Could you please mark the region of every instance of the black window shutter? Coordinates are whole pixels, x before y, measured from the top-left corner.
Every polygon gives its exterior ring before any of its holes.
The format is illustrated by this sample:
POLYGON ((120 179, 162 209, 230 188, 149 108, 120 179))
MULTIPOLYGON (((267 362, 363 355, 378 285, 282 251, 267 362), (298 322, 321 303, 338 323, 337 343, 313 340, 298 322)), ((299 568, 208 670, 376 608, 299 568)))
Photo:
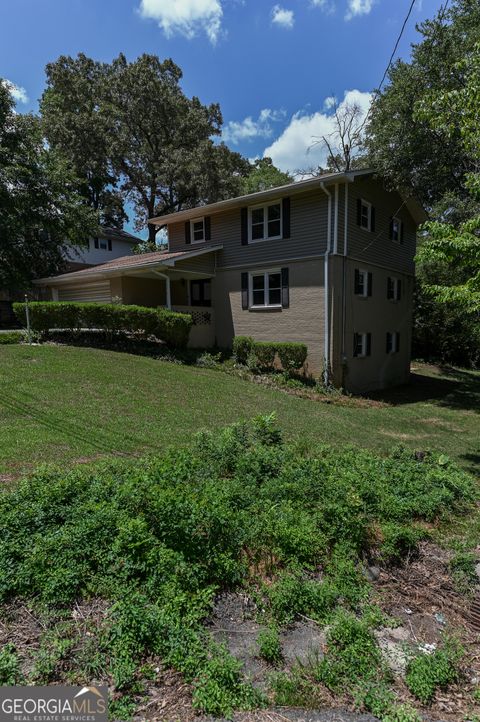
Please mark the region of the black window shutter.
POLYGON ((371 206, 371 224, 370 230, 373 232, 375 232, 375 207, 373 206, 371 206))
POLYGON ((398 331, 396 334, 396 351, 399 352, 400 350, 400 334, 398 331))
POLYGON ((371 355, 371 333, 367 333, 366 353, 367 357, 371 355))
POLYGON ((186 221, 185 224, 185 243, 190 245, 191 241, 191 232, 190 221, 186 221))
POLYGON ((400 243, 403 244, 404 240, 404 225, 403 221, 400 221, 400 243))
POLYGON ((286 239, 290 238, 291 233, 290 224, 291 226, 290 219, 290 199, 291 198, 287 197, 282 199, 282 220, 283 238, 286 239))
POLYGON ((362 205, 362 201, 359 197, 357 200, 357 225, 361 226, 362 205))
POLYGON ((241 272, 241 289, 242 309, 247 310, 249 306, 248 299, 249 288, 248 277, 248 272, 241 272))
POLYGON ((358 295, 360 292, 360 273, 359 269, 355 269, 354 291, 354 293, 358 295))
POLYGON ((248 245, 248 207, 244 207, 240 209, 241 217, 241 245, 248 245))
POLYGON ((107 239, 108 246, 108 250, 111 251, 112 251, 112 241, 111 239, 107 239))
POLYGON ((357 345, 358 339, 358 335, 359 334, 355 333, 353 335, 353 356, 356 357, 358 356, 358 343, 357 345))
POLYGON ((388 300, 392 299, 392 281, 391 277, 388 277, 387 280, 387 298, 388 300))
POLYGON ((389 229, 389 236, 390 240, 393 240, 394 226, 394 221, 393 216, 390 220, 389 229))
POLYGON ((289 271, 288 267, 281 268, 281 300, 283 308, 289 308, 289 271))
POLYGON ((210 241, 211 239, 211 221, 210 216, 206 216, 204 219, 204 227, 205 241, 210 241))
POLYGON ((97 250, 99 247, 99 239, 100 238, 96 237, 94 239, 94 246, 97 250))
POLYGON ((368 272, 368 281, 367 294, 370 298, 372 296, 373 276, 371 272, 368 272))
POLYGON ((402 283, 401 279, 398 279, 397 284, 397 300, 399 300, 401 299, 402 287, 402 283))

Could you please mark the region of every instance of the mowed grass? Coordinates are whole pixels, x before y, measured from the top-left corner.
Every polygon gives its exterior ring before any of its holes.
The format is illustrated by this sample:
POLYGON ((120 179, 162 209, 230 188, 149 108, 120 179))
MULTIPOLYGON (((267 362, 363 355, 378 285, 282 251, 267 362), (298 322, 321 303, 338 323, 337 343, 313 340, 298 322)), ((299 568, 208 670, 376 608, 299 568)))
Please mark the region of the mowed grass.
POLYGON ((401 443, 418 450, 435 449, 456 458, 464 468, 476 472, 480 467, 480 373, 415 365, 412 385, 374 397, 380 402, 371 406, 320 402, 300 398, 216 371, 170 363, 117 352, 54 345, 48 346, 0 346, 0 474, 6 479, 43 462, 61 463, 88 460, 108 455, 129 455, 158 452, 167 446, 188 444, 193 434, 202 429, 211 429, 254 416, 275 411, 286 439, 305 442, 352 443, 384 452, 401 443))

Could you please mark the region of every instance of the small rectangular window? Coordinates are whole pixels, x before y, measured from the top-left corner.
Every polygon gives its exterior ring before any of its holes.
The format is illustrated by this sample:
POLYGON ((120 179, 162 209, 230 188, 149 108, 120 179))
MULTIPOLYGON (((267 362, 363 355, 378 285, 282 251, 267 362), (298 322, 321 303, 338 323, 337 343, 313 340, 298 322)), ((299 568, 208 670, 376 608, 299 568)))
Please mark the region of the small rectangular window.
POLYGON ((355 295, 363 297, 367 297, 372 295, 372 273, 362 269, 355 269, 355 273, 354 290, 355 295))
POLYGON ((387 277, 387 300, 398 301, 401 299, 401 280, 395 277, 387 277))
POLYGON ((270 239, 281 238, 282 234, 282 207, 280 202, 276 202, 260 207, 256 207, 249 209, 249 238, 250 242, 270 239))
POLYGON ((198 218, 190 220, 190 234, 192 243, 197 243, 205 241, 205 224, 203 216, 202 218, 198 218))
POLYGON ((108 248, 108 246, 107 239, 104 238, 100 238, 99 241, 99 248, 103 250, 107 250, 108 248))
POLYGON ((386 332, 386 353, 391 354, 398 353, 400 346, 400 336, 399 332, 386 332))
POLYGON ((402 221, 397 217, 392 217, 390 227, 390 239, 397 243, 401 243, 403 238, 403 230, 402 221))
POLYGON ((282 307, 282 278, 280 270, 270 271, 250 274, 249 279, 249 288, 250 308, 273 307, 282 307))
POLYGON ((363 332, 361 333, 354 333, 354 337, 353 352, 354 357, 365 357, 371 355, 371 334, 363 332))

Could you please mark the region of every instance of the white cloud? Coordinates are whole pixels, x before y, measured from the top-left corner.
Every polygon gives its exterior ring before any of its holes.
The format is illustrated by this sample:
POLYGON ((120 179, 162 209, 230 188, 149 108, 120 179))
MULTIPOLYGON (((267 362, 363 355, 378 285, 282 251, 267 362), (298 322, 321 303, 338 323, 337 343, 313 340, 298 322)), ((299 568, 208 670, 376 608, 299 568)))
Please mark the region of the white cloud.
POLYGON ((5 83, 13 98, 16 102, 25 104, 28 103, 29 99, 25 89, 22 87, 18 86, 9 80, 5 79, 5 83))
POLYGON ((371 11, 376 0, 348 0, 348 8, 345 17, 346 20, 350 20, 357 16, 364 15, 368 15, 371 11))
POLYGON ((335 4, 334 0, 310 0, 312 6, 317 7, 321 9, 328 14, 335 12, 335 4))
POLYGON ((223 12, 220 0, 140 0, 140 15, 145 18, 156 20, 168 38, 176 33, 181 34, 190 39, 196 36, 200 32, 205 32, 211 43, 215 45, 220 35, 223 12))
POLYGON ((276 24, 282 27, 289 29, 293 28, 294 22, 294 12, 281 7, 279 5, 275 5, 272 9, 272 23, 276 24))
POLYGON ((337 98, 334 96, 330 96, 324 99, 324 109, 326 110, 330 110, 336 106, 338 102, 337 98))
POLYGON ((235 145, 243 141, 250 141, 260 137, 268 138, 273 135, 273 129, 271 123, 279 122, 285 118, 286 113, 282 110, 274 110, 266 108, 260 111, 258 119, 254 120, 250 115, 241 121, 230 121, 223 130, 222 135, 222 140, 233 143, 235 145))
MULTIPOLYGON (((334 121, 331 113, 318 111, 312 114, 306 114, 300 111, 294 114, 289 124, 278 138, 268 147, 264 151, 264 155, 272 158, 274 164, 282 170, 291 172, 300 169, 325 165, 329 153, 322 143, 314 144, 316 140, 333 132, 334 128, 334 121)), ((344 98, 339 105, 339 111, 346 105, 358 104, 364 118, 371 103, 371 94, 357 90, 350 90, 345 92, 344 98)))

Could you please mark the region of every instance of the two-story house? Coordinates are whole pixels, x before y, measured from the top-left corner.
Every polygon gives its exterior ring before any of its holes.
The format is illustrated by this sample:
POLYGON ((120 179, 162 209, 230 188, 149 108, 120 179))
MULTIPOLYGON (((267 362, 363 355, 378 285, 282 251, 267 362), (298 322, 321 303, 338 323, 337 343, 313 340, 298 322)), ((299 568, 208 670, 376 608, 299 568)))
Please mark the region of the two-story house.
POLYGON ((110 300, 154 306, 161 305, 192 313, 194 321, 190 342, 195 347, 230 347, 234 336, 249 335, 260 341, 302 341, 308 346, 308 370, 319 377, 326 368, 334 383, 356 393, 409 381, 416 229, 426 216, 417 202, 386 190, 381 180, 368 170, 331 174, 244 196, 156 218, 150 221, 168 229, 169 251, 120 258, 96 267, 40 281, 51 290, 53 298, 64 300, 110 300))

